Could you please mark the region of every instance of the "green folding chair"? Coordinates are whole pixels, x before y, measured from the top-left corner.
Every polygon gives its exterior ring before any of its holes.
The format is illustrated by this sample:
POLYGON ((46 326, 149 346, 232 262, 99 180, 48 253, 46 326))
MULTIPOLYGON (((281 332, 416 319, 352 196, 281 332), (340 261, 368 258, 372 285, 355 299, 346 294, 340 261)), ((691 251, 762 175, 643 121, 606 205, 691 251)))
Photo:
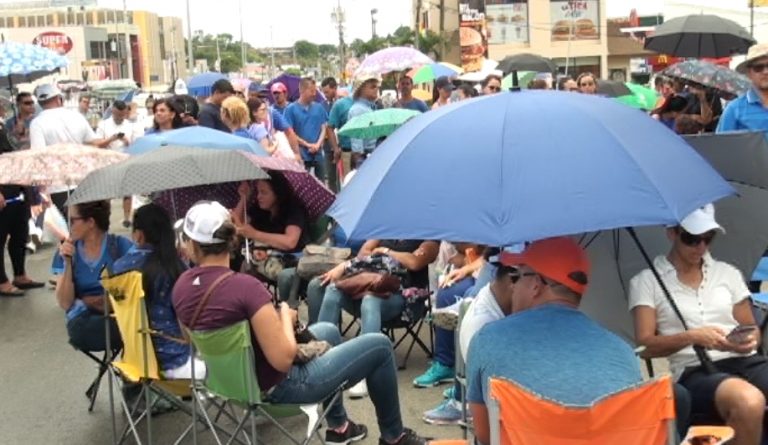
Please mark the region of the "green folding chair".
MULTIPOLYGON (((228 327, 206 331, 188 331, 193 344, 206 364, 207 376, 202 386, 205 391, 229 405, 234 405, 244 409, 245 413, 238 423, 227 444, 232 443, 241 432, 249 443, 262 443, 258 440, 255 420, 258 415, 267 419, 273 424, 293 443, 299 445, 308 444, 314 435, 322 442, 319 430, 321 422, 327 415, 331 405, 341 394, 342 387, 337 388, 327 409, 323 411, 322 415, 318 415, 318 404, 306 405, 292 405, 274 404, 264 401, 256 376, 254 356, 251 339, 251 333, 248 321, 243 321, 228 327), (308 425, 305 438, 301 441, 295 438, 277 419, 301 415, 307 415, 308 425), (245 431, 246 423, 250 420, 250 436, 245 431)), ((206 411, 202 409, 202 414, 208 423, 218 445, 222 444, 206 411)))

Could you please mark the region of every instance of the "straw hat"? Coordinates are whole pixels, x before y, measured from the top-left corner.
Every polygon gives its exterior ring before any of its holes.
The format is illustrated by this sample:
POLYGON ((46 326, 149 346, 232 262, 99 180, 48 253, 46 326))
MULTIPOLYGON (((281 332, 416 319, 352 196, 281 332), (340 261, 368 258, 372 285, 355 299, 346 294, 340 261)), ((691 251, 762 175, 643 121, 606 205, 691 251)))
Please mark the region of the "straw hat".
POLYGON ((736 67, 736 71, 737 71, 743 74, 747 72, 748 65, 753 61, 764 57, 768 57, 768 43, 759 43, 750 47, 747 54, 746 59, 736 67))
POLYGON ((356 97, 358 91, 365 83, 369 81, 374 80, 381 83, 381 77, 375 74, 370 74, 364 73, 359 75, 354 79, 353 84, 353 93, 356 97))

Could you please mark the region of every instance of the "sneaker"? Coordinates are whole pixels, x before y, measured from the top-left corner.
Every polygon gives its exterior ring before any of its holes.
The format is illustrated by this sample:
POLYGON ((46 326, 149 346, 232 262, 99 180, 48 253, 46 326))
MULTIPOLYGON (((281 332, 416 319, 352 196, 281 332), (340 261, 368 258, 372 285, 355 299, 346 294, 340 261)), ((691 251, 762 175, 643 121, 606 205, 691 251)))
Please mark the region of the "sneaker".
POLYGON ((367 384, 365 379, 363 379, 348 390, 348 394, 350 398, 355 399, 360 399, 368 396, 367 384))
POLYGON ((444 401, 437 407, 431 410, 425 411, 422 418, 426 423, 436 425, 452 425, 460 423, 462 419, 462 413, 460 409, 454 401, 449 399, 444 401))
POLYGON ((422 375, 417 377, 413 382, 414 386, 424 388, 437 386, 442 383, 449 383, 454 381, 454 371, 453 367, 445 366, 435 360, 428 370, 422 375))
POLYGON ((367 435, 367 426, 360 424, 361 425, 356 424, 350 420, 348 420, 348 425, 344 433, 339 433, 333 430, 329 429, 326 430, 325 443, 329 445, 344 445, 364 439, 367 435))
POLYGON ((386 441, 382 438, 379 439, 379 445, 426 445, 428 440, 427 438, 422 438, 416 433, 412 430, 408 428, 404 428, 403 434, 398 441, 392 444, 386 441))
POLYGON ((37 249, 37 245, 31 241, 26 244, 25 248, 28 254, 33 254, 35 253, 37 249))
POLYGON ((446 399, 451 400, 455 399, 455 386, 452 386, 443 391, 443 398, 446 399))

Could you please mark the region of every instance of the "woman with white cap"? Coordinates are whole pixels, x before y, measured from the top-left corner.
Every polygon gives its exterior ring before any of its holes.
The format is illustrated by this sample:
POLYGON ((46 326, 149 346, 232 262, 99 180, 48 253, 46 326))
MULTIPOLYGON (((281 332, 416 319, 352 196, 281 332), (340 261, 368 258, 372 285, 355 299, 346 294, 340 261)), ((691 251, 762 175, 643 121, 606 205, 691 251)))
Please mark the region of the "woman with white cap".
MULTIPOLYGON (((228 210, 216 202, 200 202, 187 211, 182 228, 187 251, 197 265, 180 276, 173 290, 174 307, 181 323, 191 329, 200 330, 218 329, 246 320, 250 321, 259 386, 271 403, 308 404, 327 400, 341 383, 352 385, 363 379, 367 379, 371 399, 375 407, 381 436, 379 444, 425 444, 425 440, 409 429, 403 427, 399 403, 394 355, 389 339, 381 333, 363 335, 343 343, 337 327, 329 323, 317 323, 309 328, 316 338, 331 343, 332 349, 304 364, 293 364, 298 348, 294 333, 296 313, 283 302, 277 310, 271 303, 271 296, 261 282, 249 275, 231 272, 229 268, 229 253, 236 237, 236 231, 228 210), (199 310, 203 296, 208 293, 209 297, 199 310)), ((348 419, 342 400, 338 398, 330 408, 327 421, 325 444, 347 444, 361 440, 367 435, 367 428, 348 419)))
POLYGON ((646 269, 630 281, 629 306, 633 314, 637 344, 645 347, 645 358, 668 357, 674 378, 691 393, 691 415, 721 418, 734 429, 736 436, 732 443, 739 445, 757 445, 761 440, 768 387, 768 358, 755 352, 761 339, 752 311, 750 294, 741 272, 731 265, 714 259, 708 251, 718 232, 726 233, 715 219, 715 207, 709 204, 694 211, 675 226, 667 229, 667 235, 672 244, 669 254, 655 258, 653 265, 678 308, 682 321, 668 300, 652 270, 646 269), (712 363, 702 363, 693 347, 704 348, 712 363))

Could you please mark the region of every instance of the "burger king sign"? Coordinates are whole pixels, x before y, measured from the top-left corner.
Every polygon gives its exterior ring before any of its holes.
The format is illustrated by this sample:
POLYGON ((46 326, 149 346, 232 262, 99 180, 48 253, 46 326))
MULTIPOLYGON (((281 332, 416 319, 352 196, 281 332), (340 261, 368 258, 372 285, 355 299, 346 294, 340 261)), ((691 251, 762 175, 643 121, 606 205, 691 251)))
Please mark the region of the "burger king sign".
POLYGON ((72 39, 63 33, 55 31, 48 31, 40 34, 33 39, 32 44, 40 46, 49 49, 61 55, 67 54, 73 47, 73 43, 72 39))

